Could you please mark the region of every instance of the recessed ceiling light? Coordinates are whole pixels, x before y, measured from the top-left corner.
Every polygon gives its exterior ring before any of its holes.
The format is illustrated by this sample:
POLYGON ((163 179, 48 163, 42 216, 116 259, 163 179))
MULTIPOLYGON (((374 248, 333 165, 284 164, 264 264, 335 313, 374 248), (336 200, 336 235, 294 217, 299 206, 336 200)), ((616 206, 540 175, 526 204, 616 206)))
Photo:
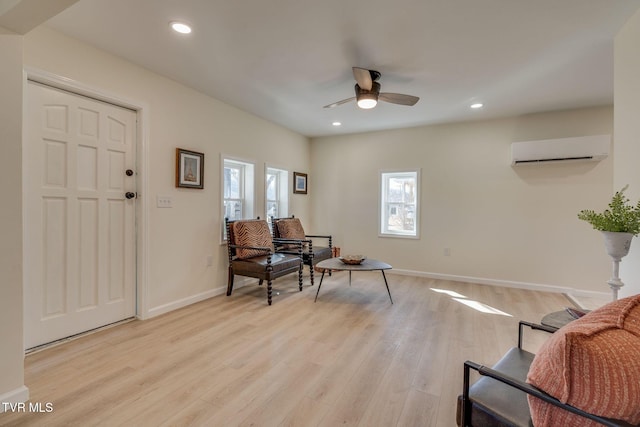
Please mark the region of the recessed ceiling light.
POLYGON ((172 29, 177 32, 183 34, 188 34, 192 32, 192 30, 190 26, 182 22, 174 21, 170 23, 172 29))
POLYGON ((342 123, 338 121, 334 121, 332 124, 332 125, 338 127, 336 126, 341 126, 342 123))
POLYGON ((483 104, 481 103, 475 103, 471 105, 470 104, 470 108, 474 109, 478 109, 483 107, 483 104))

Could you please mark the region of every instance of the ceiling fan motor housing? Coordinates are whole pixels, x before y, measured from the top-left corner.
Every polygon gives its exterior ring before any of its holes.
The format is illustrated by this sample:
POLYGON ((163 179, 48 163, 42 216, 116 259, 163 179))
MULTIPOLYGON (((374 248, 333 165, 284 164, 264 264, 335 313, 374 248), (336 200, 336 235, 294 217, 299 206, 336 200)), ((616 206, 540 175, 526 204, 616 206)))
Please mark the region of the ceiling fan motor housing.
POLYGON ((370 97, 368 98, 375 97, 376 101, 380 92, 380 83, 373 81, 371 90, 368 90, 362 89, 356 82, 355 87, 355 91, 357 99, 360 99, 363 95, 366 97, 370 97), (373 95, 371 96, 366 96, 367 95, 373 95))

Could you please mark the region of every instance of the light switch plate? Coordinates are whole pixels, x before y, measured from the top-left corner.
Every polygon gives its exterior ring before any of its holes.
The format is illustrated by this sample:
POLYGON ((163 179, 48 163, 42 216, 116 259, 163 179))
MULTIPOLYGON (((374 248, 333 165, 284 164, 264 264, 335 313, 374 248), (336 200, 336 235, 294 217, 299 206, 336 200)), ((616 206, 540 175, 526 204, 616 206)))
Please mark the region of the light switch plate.
POLYGON ((163 196, 157 195, 157 207, 160 208, 172 208, 172 198, 169 196, 163 196))

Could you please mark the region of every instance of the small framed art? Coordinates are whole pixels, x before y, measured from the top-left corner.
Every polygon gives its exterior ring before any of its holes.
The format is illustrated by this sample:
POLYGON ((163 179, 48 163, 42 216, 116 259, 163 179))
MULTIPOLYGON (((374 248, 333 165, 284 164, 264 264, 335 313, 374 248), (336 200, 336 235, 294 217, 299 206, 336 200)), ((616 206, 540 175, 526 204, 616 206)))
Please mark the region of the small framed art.
POLYGON ((176 150, 176 174, 175 178, 176 182, 176 187, 188 188, 203 189, 204 154, 178 148, 176 150))
POLYGON ((292 191, 296 194, 307 194, 307 174, 298 172, 293 172, 294 180, 294 191, 292 191))

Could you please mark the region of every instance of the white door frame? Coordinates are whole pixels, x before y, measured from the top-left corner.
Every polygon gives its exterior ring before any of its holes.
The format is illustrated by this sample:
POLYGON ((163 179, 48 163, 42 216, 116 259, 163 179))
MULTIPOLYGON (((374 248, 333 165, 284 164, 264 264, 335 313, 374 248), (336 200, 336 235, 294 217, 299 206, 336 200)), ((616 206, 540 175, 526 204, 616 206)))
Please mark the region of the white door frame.
MULTIPOLYGON (((23 74, 23 98, 26 97, 28 80, 33 81, 135 111, 137 116, 136 131, 137 135, 136 148, 136 191, 138 195, 135 216, 136 242, 136 258, 134 262, 136 270, 136 299, 135 308, 136 318, 145 319, 149 317, 148 300, 148 288, 147 283, 149 262, 148 237, 149 200, 147 196, 148 192, 148 166, 149 150, 147 138, 148 133, 148 121, 149 108, 147 104, 136 100, 132 100, 118 94, 110 93, 91 85, 87 85, 71 79, 34 68, 25 67, 23 74)), ((28 124, 23 119, 23 148, 27 142, 25 137, 28 124)), ((26 161, 23 157, 23 174, 27 174, 26 161)), ((23 102, 23 117, 25 117, 26 102, 23 102)), ((26 224, 25 214, 23 211, 23 228, 26 224)), ((29 254, 23 253, 23 261, 29 254)), ((23 268, 27 268, 24 261, 23 268)), ((23 288, 27 285, 23 281, 23 288)))

